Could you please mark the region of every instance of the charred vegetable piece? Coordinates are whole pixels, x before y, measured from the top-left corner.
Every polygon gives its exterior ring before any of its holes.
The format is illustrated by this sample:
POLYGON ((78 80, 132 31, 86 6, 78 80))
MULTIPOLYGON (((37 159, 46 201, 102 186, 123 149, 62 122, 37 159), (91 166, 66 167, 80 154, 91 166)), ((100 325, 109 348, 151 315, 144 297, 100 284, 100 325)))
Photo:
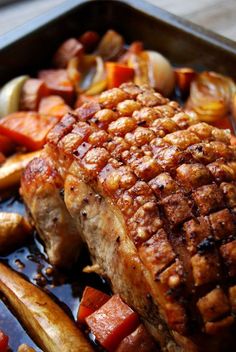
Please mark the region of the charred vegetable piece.
POLYGON ((107 78, 107 85, 109 89, 111 88, 118 87, 123 83, 125 82, 132 81, 134 77, 134 69, 125 65, 113 62, 107 62, 106 64, 107 78))
POLYGON ((41 151, 36 152, 20 154, 17 154, 7 159, 4 164, 0 167, 0 190, 4 190, 11 187, 15 186, 19 184, 22 172, 27 165, 31 160, 39 155, 41 151))
POLYGON ((70 38, 63 42, 58 49, 55 54, 53 60, 54 65, 59 68, 65 68, 67 65, 70 59, 74 57, 81 57, 83 53, 84 49, 82 44, 75 38, 70 38))
POLYGON ((46 84, 48 89, 48 94, 51 95, 58 95, 62 97, 66 102, 66 103, 70 105, 73 103, 74 97, 74 90, 72 82, 70 81, 68 77, 67 70, 63 69, 57 69, 57 70, 50 69, 48 70, 43 70, 38 73, 38 77, 43 80, 46 84))
POLYGON ((110 299, 110 296, 94 288, 90 287, 87 286, 84 291, 83 294, 80 304, 77 317, 77 321, 80 323, 85 323, 85 318, 92 314, 94 312, 98 309, 110 299))
POLYGON ((79 42, 84 46, 85 51, 89 53, 89 52, 93 51, 98 43, 100 38, 97 32, 93 31, 86 31, 86 32, 82 34, 79 38, 79 42))
POLYGON ((122 341, 116 350, 116 352, 158 352, 159 350, 154 340, 151 336, 147 331, 145 327, 141 324, 140 324, 135 331, 125 338, 122 341))
POLYGON ((5 115, 9 114, 18 110, 19 108, 20 97, 23 85, 25 82, 29 77, 27 76, 20 76, 18 77, 13 79, 7 83, 3 86, 0 92, 0 118, 5 116, 5 115))
POLYGON ((9 337, 6 335, 5 334, 1 329, 0 332, 0 352, 7 352, 8 349, 8 345, 9 337))
POLYGON ((43 115, 36 112, 17 112, 9 115, 0 120, 0 133, 8 137, 13 141, 26 147, 28 150, 33 151, 41 149, 45 143, 46 137, 48 133, 54 125, 58 122, 58 118, 54 116, 43 115))
POLYGON ((108 30, 104 35, 99 43, 97 51, 100 56, 105 60, 113 60, 117 58, 122 52, 124 48, 124 40, 122 36, 116 32, 112 30, 108 30))
POLYGON ((39 109, 38 110, 40 114, 51 115, 60 118, 70 111, 71 109, 60 96, 52 95, 47 97, 46 97, 41 100, 39 105, 39 109))
POLYGON ((92 352, 93 349, 85 338, 82 333, 65 313, 47 294, 24 279, 19 275, 4 265, 0 263, 0 289, 8 300, 9 304, 14 310, 17 316, 28 330, 35 341, 44 352, 56 352, 61 351, 63 345, 63 352, 76 352, 80 351, 87 352, 92 352))
POLYGON ((114 351, 121 341, 124 338, 136 329, 139 323, 139 319, 137 314, 127 305, 122 301, 119 295, 115 295, 95 312, 86 318, 86 322, 94 335, 101 345, 110 352, 114 351))
POLYGON ((16 213, 10 213, 0 212, 0 254, 4 254, 10 250, 22 244, 28 239, 31 232, 31 227, 26 219, 22 216, 16 213))
POLYGON ((13 152, 15 148, 15 144, 11 141, 11 139, 3 135, 0 135, 0 152, 4 154, 4 155, 8 155, 13 152))
POLYGON ((43 80, 39 79, 31 78, 27 80, 26 81, 22 88, 22 90, 20 102, 20 110, 23 110, 36 111, 38 107, 39 103, 42 98, 43 97, 47 95, 48 91, 46 86, 43 80))

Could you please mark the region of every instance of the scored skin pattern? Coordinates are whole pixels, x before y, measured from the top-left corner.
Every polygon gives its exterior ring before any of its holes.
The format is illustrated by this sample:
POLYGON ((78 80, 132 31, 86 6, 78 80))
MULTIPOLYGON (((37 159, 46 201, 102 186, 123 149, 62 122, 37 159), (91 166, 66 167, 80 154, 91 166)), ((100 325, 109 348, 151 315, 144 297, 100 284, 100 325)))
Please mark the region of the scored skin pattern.
POLYGON ((101 94, 98 103, 88 103, 77 109, 75 113, 64 117, 48 136, 48 148, 55 152, 56 160, 63 159, 63 166, 59 169, 62 175, 75 159, 80 165, 87 181, 98 183, 102 193, 108 195, 120 209, 126 221, 127 232, 135 245, 142 261, 150 273, 154 285, 162 296, 159 300, 161 311, 170 328, 184 335, 188 333, 189 321, 197 314, 198 324, 203 324, 205 333, 215 334, 234 323, 233 314, 236 310, 236 286, 226 283, 236 275, 235 211, 236 207, 236 149, 230 145, 228 132, 193 120, 184 114, 178 104, 170 101, 147 87, 140 87, 128 83, 101 94), (192 297, 198 297, 192 307, 187 307, 186 303, 192 297))

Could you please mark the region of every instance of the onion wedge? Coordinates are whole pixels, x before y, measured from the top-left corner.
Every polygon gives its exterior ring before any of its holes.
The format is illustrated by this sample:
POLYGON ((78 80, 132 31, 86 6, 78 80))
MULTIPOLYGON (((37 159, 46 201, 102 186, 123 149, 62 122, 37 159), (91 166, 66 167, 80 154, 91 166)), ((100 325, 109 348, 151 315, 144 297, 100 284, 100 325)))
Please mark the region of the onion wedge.
POLYGON ((60 351, 67 352, 76 352, 80 351, 87 352, 92 352, 94 350, 81 332, 66 314, 47 294, 32 284, 28 282, 19 275, 1 263, 0 264, 0 289, 7 299, 16 314, 30 333, 35 341, 44 352, 56 352, 60 351))
POLYGON ((3 86, 0 92, 0 118, 18 110, 22 88, 25 82, 29 77, 24 75, 25 76, 20 76, 11 80, 3 86))

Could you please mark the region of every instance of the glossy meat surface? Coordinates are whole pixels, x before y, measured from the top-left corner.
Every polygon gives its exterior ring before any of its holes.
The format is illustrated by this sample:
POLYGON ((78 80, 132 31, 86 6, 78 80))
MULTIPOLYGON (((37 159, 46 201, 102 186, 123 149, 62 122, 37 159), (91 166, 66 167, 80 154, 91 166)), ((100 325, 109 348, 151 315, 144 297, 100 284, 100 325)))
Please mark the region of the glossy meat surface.
MULTIPOLYGON (((205 123, 197 123, 181 111, 178 104, 167 99, 147 87, 139 87, 132 84, 125 84, 101 94, 98 103, 86 103, 72 114, 66 115, 56 127, 50 132, 44 154, 50 161, 59 174, 63 184, 65 205, 83 241, 87 243, 93 261, 98 263, 105 275, 110 279, 114 292, 118 292, 126 302, 137 310, 153 335, 158 339, 163 350, 174 351, 220 351, 228 345, 233 346, 234 317, 236 296, 235 282, 236 268, 235 211, 236 201, 236 176, 235 149, 229 143, 230 136, 228 131, 220 130, 205 123)), ((32 163, 27 169, 22 180, 23 196, 36 224, 38 220, 32 209, 33 192, 29 198, 26 193, 27 174, 31 173, 32 163)), ((72 257, 76 257, 79 248, 71 243, 72 257)), ((62 253, 60 259, 66 264, 62 253)), ((64 244, 69 242, 64 238, 64 244)))

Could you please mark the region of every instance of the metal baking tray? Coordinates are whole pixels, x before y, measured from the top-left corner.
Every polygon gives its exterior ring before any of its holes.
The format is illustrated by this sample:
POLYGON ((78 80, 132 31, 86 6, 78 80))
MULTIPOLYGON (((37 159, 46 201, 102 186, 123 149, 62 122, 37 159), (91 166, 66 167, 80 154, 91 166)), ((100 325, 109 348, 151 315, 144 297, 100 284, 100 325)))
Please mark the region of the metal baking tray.
MULTIPOLYGON (((202 28, 143 1, 139 0, 95 0, 89 1, 71 0, 65 2, 22 26, 3 35, 0 39, 0 84, 19 74, 33 73, 39 68, 49 67, 51 57, 58 45, 65 39, 72 36, 77 36, 87 30, 95 30, 102 33, 111 27, 123 35, 127 43, 137 40, 144 41, 145 48, 159 51, 167 57, 174 65, 183 66, 190 66, 200 70, 204 69, 216 71, 236 78, 235 64, 236 60, 236 43, 205 30, 202 28)), ((83 288, 88 284, 107 290, 107 286, 98 276, 82 274, 81 269, 89 259, 85 257, 71 273, 56 273, 54 277, 47 277, 44 269, 48 266, 42 244, 37 240, 29 243, 26 247, 20 248, 8 256, 0 258, 12 267, 25 275, 35 284, 39 284, 35 278, 38 273, 42 273, 47 281, 45 288, 65 309, 70 315, 75 316, 83 288), (19 262, 26 266, 20 270, 19 262)), ((10 346, 14 352, 21 343, 29 343, 32 347, 36 347, 30 338, 7 307, 4 302, 0 300, 0 328, 10 335, 10 346)), ((24 208, 17 198, 12 198, 0 204, 0 210, 11 211, 16 209, 24 213, 24 208)))

